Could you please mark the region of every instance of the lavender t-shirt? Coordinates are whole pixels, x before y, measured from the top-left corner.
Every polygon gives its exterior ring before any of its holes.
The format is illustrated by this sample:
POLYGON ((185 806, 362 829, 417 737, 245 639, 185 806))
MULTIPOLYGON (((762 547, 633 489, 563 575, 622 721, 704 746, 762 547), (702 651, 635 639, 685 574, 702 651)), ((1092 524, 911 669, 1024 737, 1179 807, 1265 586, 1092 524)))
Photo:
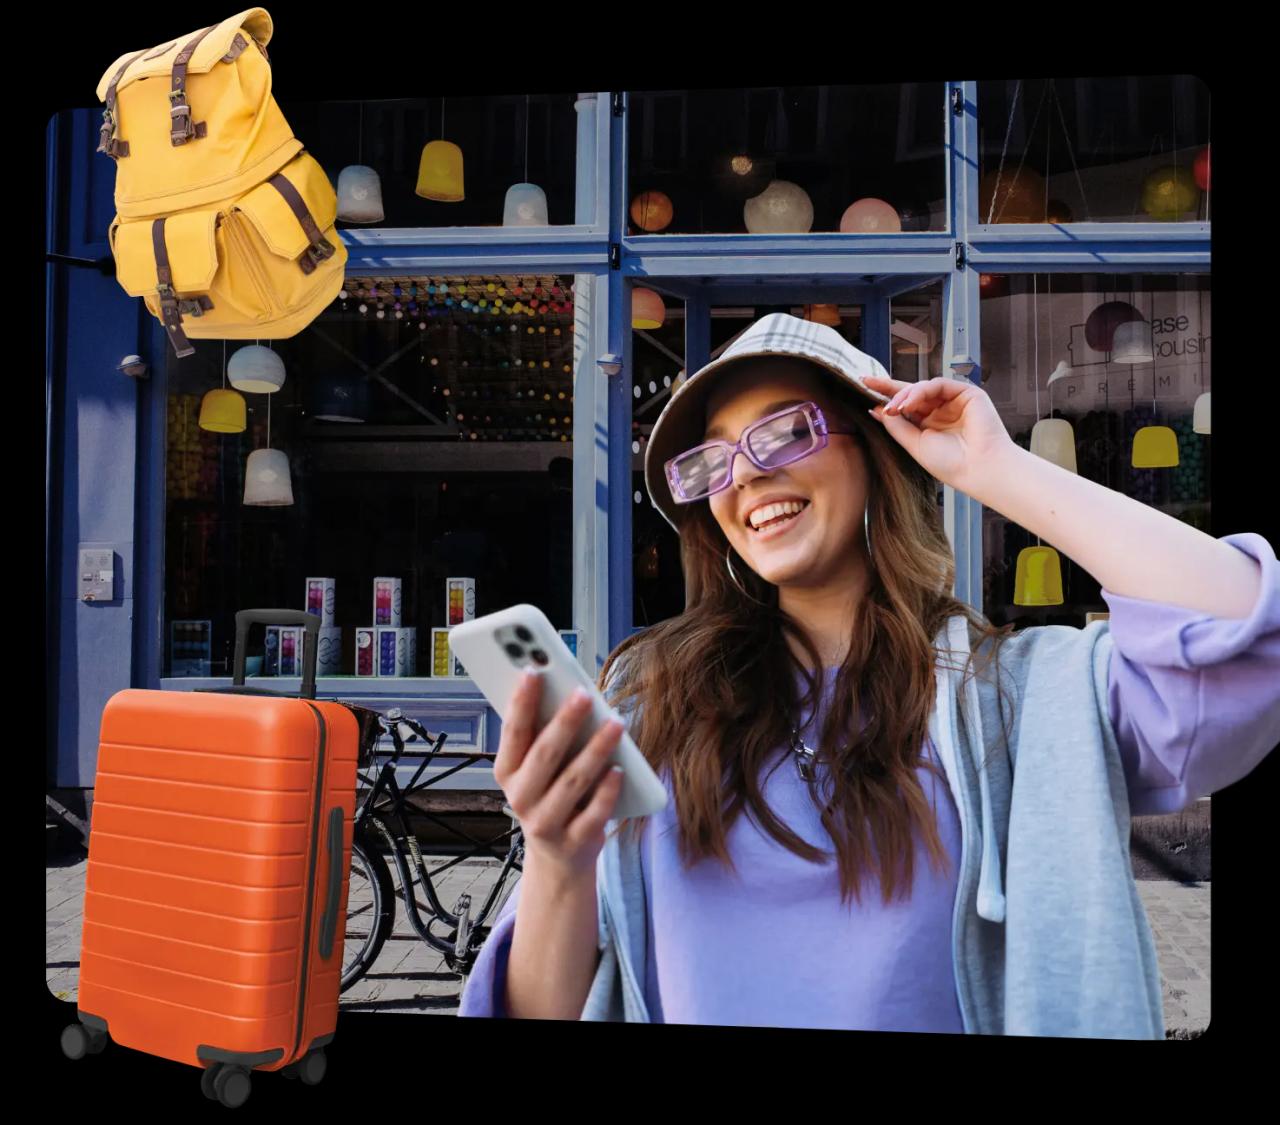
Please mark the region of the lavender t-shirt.
MULTIPOLYGON (((947 870, 935 872, 917 832, 911 897, 883 905, 875 868, 863 879, 861 903, 841 904, 834 860, 812 865, 762 833, 744 812, 728 833, 737 874, 712 858, 685 871, 678 853, 673 804, 648 820, 641 838, 641 864, 649 913, 644 992, 651 1020, 678 1023, 951 1032, 963 1031, 953 978, 952 923, 960 853, 960 826, 949 786, 922 767, 917 771, 947 853, 947 870)), ((1274 745, 1280 726, 1280 571, 1274 551, 1262 536, 1246 533, 1222 538, 1261 564, 1262 592, 1247 618, 1234 620, 1102 591, 1111 613, 1108 709, 1122 759, 1130 808, 1134 815, 1171 813, 1246 776, 1274 745)), ((519 883, 485 943, 461 999, 460 1016, 504 1016, 506 964, 519 896, 519 883)), ((793 831, 825 851, 832 847, 788 750, 778 750, 784 759, 762 784, 769 806, 793 831)), ((830 670, 818 709, 801 733, 810 747, 825 715, 835 671, 830 670)), ((928 742, 921 750, 936 762, 936 751, 928 742)))
MULTIPOLYGON (((948 859, 946 872, 934 871, 917 829, 913 883, 886 907, 876 873, 862 877, 861 900, 842 904, 835 856, 820 864, 811 863, 774 840, 744 812, 727 833, 737 874, 713 858, 684 870, 678 852, 674 800, 646 823, 641 840, 641 863, 649 910, 645 994, 651 1020, 672 1023, 963 1032, 952 967, 951 919, 958 878, 961 837, 957 811, 945 780, 921 766, 916 773, 934 815, 948 859)), ((832 843, 790 751, 776 753, 764 770, 763 794, 774 814, 807 842, 831 853, 832 843)), ((801 733, 807 745, 815 746, 838 669, 825 671, 822 699, 801 733)), ((930 741, 924 749, 942 772, 930 741)))

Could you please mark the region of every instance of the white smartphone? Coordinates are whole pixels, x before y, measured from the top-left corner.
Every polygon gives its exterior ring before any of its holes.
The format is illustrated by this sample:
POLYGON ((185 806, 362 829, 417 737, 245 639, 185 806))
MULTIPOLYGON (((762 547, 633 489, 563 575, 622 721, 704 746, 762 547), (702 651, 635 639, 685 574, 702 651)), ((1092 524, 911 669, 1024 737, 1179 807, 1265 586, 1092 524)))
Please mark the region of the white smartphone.
MULTIPOLYGON (((616 715, 544 614, 531 604, 518 604, 507 609, 451 626, 448 637, 450 648, 504 721, 514 693, 526 668, 533 668, 542 675, 541 699, 536 722, 539 732, 579 686, 592 698, 592 712, 571 743, 569 758, 576 756, 599 728, 616 715)), ((667 791, 625 730, 610 760, 624 769, 623 782, 613 816, 619 818, 649 815, 667 806, 667 791)))

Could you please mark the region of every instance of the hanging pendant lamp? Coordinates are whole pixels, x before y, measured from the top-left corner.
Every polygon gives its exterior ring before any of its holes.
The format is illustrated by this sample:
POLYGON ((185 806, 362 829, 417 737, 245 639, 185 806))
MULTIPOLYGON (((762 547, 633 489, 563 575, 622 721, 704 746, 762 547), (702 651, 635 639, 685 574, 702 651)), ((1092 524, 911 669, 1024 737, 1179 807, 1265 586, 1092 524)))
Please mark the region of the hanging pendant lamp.
POLYGON ((526 94, 525 125, 524 181, 513 185, 507 191, 504 203, 503 227, 549 226, 547 199, 544 190, 529 181, 528 166, 529 98, 526 94))
MULTIPOLYGON (((1153 365, 1152 378, 1152 424, 1140 428, 1134 435, 1131 457, 1133 468, 1175 468, 1180 461, 1176 433, 1168 426, 1156 424, 1157 411, 1156 394, 1156 371, 1153 365)), ((1154 290, 1151 296, 1152 316, 1154 316, 1154 290)), ((1132 367, 1130 367, 1130 381, 1132 386, 1132 367)), ((1117 329, 1117 339, 1121 335, 1117 329)))
POLYGON ((244 392, 269 394, 278 391, 284 384, 286 375, 284 364, 279 355, 268 347, 256 345, 239 348, 231 357, 227 370, 227 377, 233 388, 244 392))
POLYGON ((810 321, 832 327, 837 327, 842 323, 837 304, 813 304, 804 306, 803 318, 810 321))
POLYGON ((246 463, 243 503, 247 506, 263 506, 268 507, 289 506, 294 503, 288 458, 284 451, 270 449, 270 418, 271 400, 268 396, 268 414, 267 447, 250 453, 246 463))
POLYGON ((226 388, 226 344, 224 340, 223 345, 224 367, 222 388, 209 391, 203 397, 198 422, 199 428, 218 433, 242 433, 247 427, 247 411, 244 398, 236 391, 226 388))
POLYGON ((632 297, 632 325, 633 329, 650 330, 660 328, 665 321, 665 306, 660 295, 652 290, 644 288, 635 288, 632 297))
MULTIPOLYGON (((416 194, 424 198, 441 202, 458 202, 464 200, 463 157, 461 150, 455 143, 441 139, 427 143, 422 152, 416 194)), ((442 98, 442 118, 441 133, 444 133, 444 101, 442 98)))
POLYGON ((797 184, 783 180, 773 180, 760 195, 747 200, 744 206, 744 221, 748 231, 754 234, 805 233, 811 230, 814 217, 813 204, 807 192, 797 184))
MULTIPOLYGON (((1070 369, 1062 361, 1046 383, 1050 393, 1050 418, 1039 419, 1038 380, 1038 314, 1033 308, 1033 321, 1037 328, 1036 343, 1036 404, 1037 420, 1032 429, 1030 443, 1031 452, 1073 473, 1078 472, 1073 428, 1067 419, 1052 417, 1053 410, 1052 385, 1056 378, 1062 378, 1057 372, 1070 369)), ((1053 346, 1051 277, 1050 279, 1049 297, 1050 305, 1050 346, 1053 346)))
POLYGON ((357 164, 343 168, 339 174, 336 191, 338 204, 337 219, 345 222, 360 223, 380 222, 385 218, 379 175, 373 168, 363 165, 363 102, 360 109, 357 164))
POLYGON ((882 199, 867 197, 856 201, 847 208, 840 221, 839 230, 846 233, 894 233, 902 231, 902 221, 898 211, 882 199))
MULTIPOLYGON (((1025 606, 1038 606, 1063 604, 1060 556, 1054 548, 1040 544, 1037 537, 1037 545, 1020 550, 1016 563, 1014 604, 1025 606)), ((1047 430, 1041 429, 1044 423, 1039 419, 1038 374, 1035 383, 1037 422, 1033 428, 1031 442, 1032 452, 1042 456, 1036 446, 1049 446, 1061 443, 1061 430, 1051 427, 1047 430), (1036 430, 1040 430, 1041 438, 1037 440, 1036 430), (1048 440, 1043 436, 1050 435, 1048 440)), ((1034 372, 1039 370, 1038 319, 1036 311, 1038 306, 1037 275, 1033 275, 1033 322, 1035 334, 1034 372)), ((1074 441, 1070 440, 1071 458, 1074 463, 1074 441)))
POLYGON ((1134 365, 1154 362, 1152 325, 1144 319, 1122 323, 1116 328, 1113 340, 1113 362, 1134 365))
POLYGON ((1060 605, 1064 603, 1060 555, 1054 548, 1040 544, 1020 550, 1016 564, 1014 604, 1021 606, 1041 606, 1060 605))

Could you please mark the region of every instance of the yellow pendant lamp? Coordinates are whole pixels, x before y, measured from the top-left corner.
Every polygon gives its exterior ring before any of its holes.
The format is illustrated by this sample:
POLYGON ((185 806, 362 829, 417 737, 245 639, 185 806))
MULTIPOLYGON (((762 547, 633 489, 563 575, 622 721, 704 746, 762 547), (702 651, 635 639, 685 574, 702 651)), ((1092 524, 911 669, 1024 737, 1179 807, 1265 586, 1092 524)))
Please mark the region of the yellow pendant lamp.
POLYGON ((1019 553, 1016 566, 1014 604, 1021 606, 1047 606, 1064 604, 1060 555, 1053 547, 1039 545, 1025 548, 1019 553))
MULTIPOLYGON (((460 148, 454 143, 442 139, 429 142, 422 151, 416 193, 419 197, 442 202, 458 202, 464 200, 463 157, 460 148)), ((442 135, 444 131, 444 103, 442 98, 442 135)))
POLYGON ((202 400, 198 423, 200 428, 217 433, 239 433, 247 429, 247 413, 245 400, 237 391, 226 388, 226 344, 224 340, 223 355, 223 388, 208 391, 202 400))
MULTIPOLYGON (((1132 399, 1132 364, 1152 362, 1152 389, 1153 423, 1142 427, 1135 433, 1131 453, 1131 461, 1134 468, 1169 468, 1178 466, 1179 454, 1176 434, 1170 427, 1156 424, 1156 376, 1151 338, 1150 320, 1127 322, 1116 329, 1113 346, 1116 354, 1116 361, 1130 364, 1131 403, 1132 399)), ((1154 291, 1151 295, 1151 316, 1154 317, 1154 291)))
MULTIPOLYGON (((1058 605, 1063 603, 1061 564, 1060 557, 1054 548, 1041 545, 1037 542, 1037 546, 1024 548, 1019 553, 1016 563, 1014 604, 1022 606, 1058 605)), ((1044 434, 1048 433, 1052 438, 1055 432, 1052 427, 1047 431, 1041 429, 1041 440, 1037 443, 1036 430, 1044 424, 1039 418, 1038 375, 1035 382, 1037 422, 1032 433, 1032 453, 1038 453, 1037 445, 1046 445, 1044 434)), ((1036 313, 1038 302, 1037 275, 1033 275, 1033 323, 1035 330, 1034 370, 1039 370, 1038 319, 1036 313)), ((1074 463, 1074 441, 1070 440, 1071 459, 1074 463)), ((1057 437, 1062 438, 1059 430, 1057 437)))

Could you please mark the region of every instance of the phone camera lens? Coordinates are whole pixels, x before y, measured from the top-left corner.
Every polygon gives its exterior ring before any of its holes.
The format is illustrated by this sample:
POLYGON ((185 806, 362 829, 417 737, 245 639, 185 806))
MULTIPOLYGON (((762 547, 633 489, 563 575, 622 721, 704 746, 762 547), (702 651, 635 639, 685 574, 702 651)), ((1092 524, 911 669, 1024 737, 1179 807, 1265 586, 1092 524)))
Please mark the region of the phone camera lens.
POLYGON ((532 632, 522 625, 515 626, 515 632, 519 639, 527 643, 532 642, 534 638, 532 632))
POLYGON ((530 654, 535 662, 543 667, 549 663, 549 659, 546 653, 539 649, 532 649, 530 654))
POLYGON ((504 647, 509 656, 515 659, 519 659, 523 656, 524 652, 523 648, 519 645, 514 643, 507 643, 504 647))

